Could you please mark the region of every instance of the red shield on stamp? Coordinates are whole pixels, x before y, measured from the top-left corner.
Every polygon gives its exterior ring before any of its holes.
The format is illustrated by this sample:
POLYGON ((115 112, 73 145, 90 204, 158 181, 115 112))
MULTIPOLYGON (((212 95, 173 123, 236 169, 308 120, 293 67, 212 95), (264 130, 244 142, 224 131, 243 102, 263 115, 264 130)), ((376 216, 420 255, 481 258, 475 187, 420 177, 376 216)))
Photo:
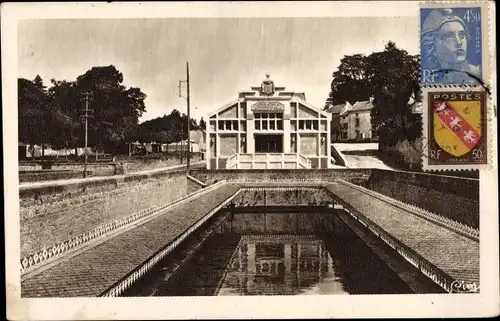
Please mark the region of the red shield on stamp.
POLYGON ((481 113, 481 106, 479 101, 472 101, 458 100, 454 101, 438 100, 433 101, 434 133, 434 138, 437 144, 445 151, 453 156, 458 157, 466 154, 475 148, 481 139, 482 128, 481 113))

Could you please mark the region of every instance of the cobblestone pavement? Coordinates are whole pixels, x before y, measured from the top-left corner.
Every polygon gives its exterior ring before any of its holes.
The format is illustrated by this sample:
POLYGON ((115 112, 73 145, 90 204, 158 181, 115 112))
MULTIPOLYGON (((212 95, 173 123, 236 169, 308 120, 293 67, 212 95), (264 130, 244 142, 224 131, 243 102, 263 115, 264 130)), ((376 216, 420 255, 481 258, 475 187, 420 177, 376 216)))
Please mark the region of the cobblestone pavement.
POLYGON ((143 263, 150 257, 173 240, 195 222, 208 213, 237 191, 239 187, 235 185, 221 185, 213 190, 177 207, 142 225, 118 235, 84 252, 66 260, 62 259, 59 264, 21 281, 21 297, 81 297, 98 296, 127 274, 143 263))
POLYGON ((418 216, 408 213, 351 187, 340 184, 330 184, 325 187, 394 237, 453 278, 459 281, 479 283, 479 243, 448 229, 435 224, 418 216))

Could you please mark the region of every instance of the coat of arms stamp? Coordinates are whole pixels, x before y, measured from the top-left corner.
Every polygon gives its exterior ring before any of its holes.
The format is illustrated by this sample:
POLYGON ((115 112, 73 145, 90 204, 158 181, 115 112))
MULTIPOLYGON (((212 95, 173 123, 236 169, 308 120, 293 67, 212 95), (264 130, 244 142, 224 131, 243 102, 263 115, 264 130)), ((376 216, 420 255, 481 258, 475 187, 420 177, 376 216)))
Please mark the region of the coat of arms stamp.
POLYGON ((467 90, 460 88, 424 88, 424 126, 423 130, 424 142, 423 163, 425 169, 482 169, 488 165, 489 156, 488 147, 487 104, 487 93, 478 87, 467 90))

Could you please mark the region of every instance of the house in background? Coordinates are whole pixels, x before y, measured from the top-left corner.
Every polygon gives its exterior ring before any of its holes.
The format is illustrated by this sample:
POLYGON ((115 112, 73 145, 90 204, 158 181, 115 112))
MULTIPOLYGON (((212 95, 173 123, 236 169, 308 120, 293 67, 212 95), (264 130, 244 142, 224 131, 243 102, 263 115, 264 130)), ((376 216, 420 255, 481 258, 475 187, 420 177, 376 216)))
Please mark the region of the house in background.
POLYGON ((347 128, 347 140, 364 140, 371 139, 373 136, 371 121, 371 111, 373 108, 373 98, 370 98, 370 100, 366 101, 357 102, 343 114, 341 116, 341 124, 348 124, 343 126, 347 128))
POLYGON ((335 142, 340 141, 348 138, 343 138, 344 136, 347 137, 347 124, 341 124, 341 116, 349 109, 353 107, 347 100, 345 103, 341 104, 334 105, 330 105, 326 111, 332 115, 331 122, 331 142, 335 142))
POLYGON ((206 131, 202 129, 197 129, 199 130, 191 130, 190 133, 190 137, 191 143, 193 143, 199 146, 199 152, 204 153, 206 152, 206 131))
POLYGON ((374 138, 371 122, 371 111, 373 108, 373 99, 372 97, 367 101, 358 101, 352 105, 347 101, 345 104, 333 105, 326 111, 332 114, 332 132, 336 135, 332 138, 332 142, 350 141, 358 141, 369 140, 374 138), (333 126, 337 126, 334 129, 333 126))
MULTIPOLYGON (((181 140, 183 141, 175 142, 168 144, 167 148, 169 152, 174 152, 187 151, 188 147, 188 141, 186 140, 181 140)), ((195 153, 200 152, 200 147, 196 141, 192 140, 190 142, 190 148, 192 153, 195 153)))

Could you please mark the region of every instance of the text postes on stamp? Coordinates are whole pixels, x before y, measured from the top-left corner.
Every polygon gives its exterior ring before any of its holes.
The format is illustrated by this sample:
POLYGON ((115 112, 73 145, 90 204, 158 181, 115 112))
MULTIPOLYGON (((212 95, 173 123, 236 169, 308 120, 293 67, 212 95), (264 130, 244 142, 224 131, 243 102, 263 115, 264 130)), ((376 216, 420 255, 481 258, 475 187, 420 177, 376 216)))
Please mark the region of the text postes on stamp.
POLYGON ((483 39, 483 12, 482 7, 475 7, 420 8, 420 42, 421 60, 420 83, 425 84, 479 84, 483 79, 482 73, 483 69, 482 45, 483 39))
POLYGON ((423 135, 424 139, 423 158, 423 166, 425 170, 474 169, 484 169, 488 164, 489 157, 488 144, 488 130, 486 113, 487 93, 478 87, 470 90, 454 88, 439 89, 435 88, 424 90, 424 120, 423 135))

